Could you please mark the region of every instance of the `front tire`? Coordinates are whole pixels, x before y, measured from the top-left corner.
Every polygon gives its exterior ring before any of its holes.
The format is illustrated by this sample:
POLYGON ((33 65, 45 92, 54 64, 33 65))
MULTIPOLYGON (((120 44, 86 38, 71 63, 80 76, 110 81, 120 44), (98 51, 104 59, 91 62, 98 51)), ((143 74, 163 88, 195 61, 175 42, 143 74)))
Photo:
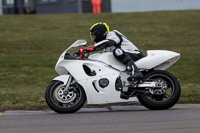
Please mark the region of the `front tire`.
POLYGON ((65 92, 64 90, 65 86, 64 86, 63 82, 59 81, 52 81, 47 88, 46 91, 45 95, 46 101, 49 107, 53 110, 58 113, 73 113, 79 110, 84 104, 86 100, 86 96, 84 91, 82 87, 81 86, 77 84, 69 87, 68 92, 65 92))
POLYGON ((147 74, 144 78, 146 80, 150 80, 156 82, 157 82, 163 85, 162 89, 156 89, 146 88, 147 91, 138 95, 138 99, 141 103, 144 106, 149 109, 154 110, 161 110, 168 109, 175 105, 177 102, 180 96, 181 92, 181 90, 179 82, 177 78, 168 72, 159 70, 157 70, 147 74))

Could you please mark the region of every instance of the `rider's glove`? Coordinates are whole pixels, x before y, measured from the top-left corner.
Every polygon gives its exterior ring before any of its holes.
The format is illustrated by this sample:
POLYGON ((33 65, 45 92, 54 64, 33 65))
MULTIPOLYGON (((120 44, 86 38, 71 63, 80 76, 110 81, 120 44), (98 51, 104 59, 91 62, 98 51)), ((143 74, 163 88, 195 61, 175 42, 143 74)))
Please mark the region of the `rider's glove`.
POLYGON ((79 51, 80 55, 86 54, 87 53, 95 51, 94 50, 94 46, 90 46, 92 47, 85 47, 80 49, 79 51))

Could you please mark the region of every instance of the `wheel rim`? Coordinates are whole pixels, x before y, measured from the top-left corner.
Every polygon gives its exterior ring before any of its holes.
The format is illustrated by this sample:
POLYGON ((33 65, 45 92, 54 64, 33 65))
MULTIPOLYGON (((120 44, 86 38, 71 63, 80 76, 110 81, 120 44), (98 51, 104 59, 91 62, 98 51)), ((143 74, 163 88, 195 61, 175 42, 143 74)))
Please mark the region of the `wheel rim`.
POLYGON ((169 100, 173 95, 175 90, 175 86, 173 80, 172 82, 171 78, 165 75, 161 74, 156 74, 152 75, 146 78, 148 80, 152 80, 157 83, 159 84, 161 89, 157 89, 147 88, 149 90, 145 93, 144 93, 146 97, 150 100, 154 102, 163 102, 169 100))
POLYGON ((57 100, 62 103, 66 104, 71 102, 75 99, 77 94, 75 93, 74 93, 73 89, 70 88, 66 93, 65 88, 63 85, 58 86, 55 90, 54 97, 55 95, 56 100, 57 100))
POLYGON ((81 92, 79 87, 77 86, 79 85, 69 87, 69 88, 67 92, 64 91, 65 86, 62 84, 60 84, 60 85, 52 87, 51 90, 50 97, 52 102, 56 105, 60 107, 66 108, 74 106, 78 103, 81 98, 81 92))

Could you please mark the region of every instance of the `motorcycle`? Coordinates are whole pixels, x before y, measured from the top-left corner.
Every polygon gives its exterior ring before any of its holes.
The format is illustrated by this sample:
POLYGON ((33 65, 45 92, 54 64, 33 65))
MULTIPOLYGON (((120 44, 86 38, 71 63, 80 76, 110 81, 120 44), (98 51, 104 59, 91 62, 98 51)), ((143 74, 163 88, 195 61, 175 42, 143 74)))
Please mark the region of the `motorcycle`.
POLYGON ((127 81, 127 79, 130 75, 130 72, 126 70, 126 66, 118 61, 113 55, 112 52, 108 52, 96 53, 89 55, 89 53, 82 55, 77 52, 80 48, 88 43, 84 40, 78 40, 63 52, 59 58, 55 67, 56 72, 61 76, 56 76, 48 86, 45 93, 45 98, 48 105, 51 109, 58 113, 72 113, 78 111, 85 103, 88 105, 105 105, 134 103, 139 101, 142 105, 149 109, 154 110, 161 110, 168 109, 175 105, 180 97, 181 91, 179 80, 173 75, 165 70, 171 66, 180 59, 180 54, 175 52, 164 50, 148 50, 146 56, 135 62, 140 71, 144 74, 144 78, 140 80, 127 81))

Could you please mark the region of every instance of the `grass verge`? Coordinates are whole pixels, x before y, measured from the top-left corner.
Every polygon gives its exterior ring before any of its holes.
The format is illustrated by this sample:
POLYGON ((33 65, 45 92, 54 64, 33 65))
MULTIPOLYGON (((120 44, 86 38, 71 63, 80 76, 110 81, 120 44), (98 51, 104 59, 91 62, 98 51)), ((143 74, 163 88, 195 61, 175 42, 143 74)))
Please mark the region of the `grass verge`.
POLYGON ((182 55, 181 59, 172 67, 168 71, 174 74, 180 81, 182 89, 182 93, 179 102, 182 103, 186 103, 190 102, 196 103, 200 103, 200 81, 200 62, 198 58, 200 57, 200 10, 194 10, 192 11, 170 11, 156 12, 134 13, 117 13, 113 14, 109 13, 101 14, 67 14, 45 15, 18 15, 14 16, 10 15, 4 16, 0 16, 0 110, 13 109, 47 108, 44 98, 44 93, 46 88, 52 79, 57 75, 54 69, 55 64, 60 54, 73 42, 78 39, 84 39, 88 41, 88 45, 92 43, 89 37, 89 29, 92 24, 100 21, 107 22, 111 30, 116 29, 120 31, 124 34, 140 49, 145 53, 149 50, 157 49, 170 50, 178 52, 182 55))

